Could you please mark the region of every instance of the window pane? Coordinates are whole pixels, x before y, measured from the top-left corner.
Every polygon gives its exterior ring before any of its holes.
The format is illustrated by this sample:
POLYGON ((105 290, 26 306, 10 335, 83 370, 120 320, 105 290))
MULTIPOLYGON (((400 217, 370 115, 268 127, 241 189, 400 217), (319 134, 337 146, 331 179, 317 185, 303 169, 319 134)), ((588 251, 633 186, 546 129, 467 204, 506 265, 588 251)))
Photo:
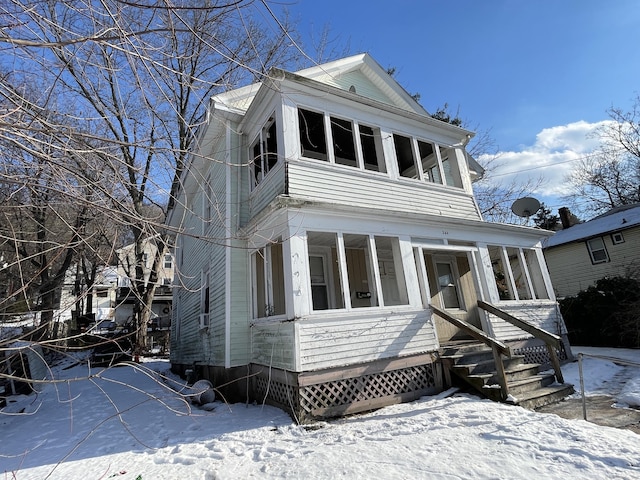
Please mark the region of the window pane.
POLYGON ((411 139, 407 137, 395 134, 393 136, 395 146, 395 150, 398 164, 398 169, 401 176, 411 178, 419 178, 418 171, 415 164, 411 141, 411 139))
POLYGON ((529 288, 525 272, 520 260, 519 251, 517 248, 508 247, 506 250, 509 260, 519 299, 524 300, 531 299, 532 297, 529 288))
POLYGON ((509 278, 508 278, 506 269, 504 267, 501 254, 501 247, 495 246, 488 246, 488 249, 490 256, 496 284, 498 291, 500 300, 514 300, 515 296, 512 290, 509 278))
POLYGON ((266 157, 266 161, 264 162, 267 166, 269 171, 276 165, 278 159, 277 150, 277 145, 276 124, 273 120, 270 125, 263 130, 263 135, 264 153, 266 157))
POLYGON ((266 316, 266 310, 267 302, 265 294, 266 289, 265 282, 264 267, 265 269, 264 253, 264 249, 261 249, 253 254, 252 255, 252 261, 254 273, 254 290, 253 294, 254 302, 254 318, 260 318, 266 316))
POLYGON ((357 167, 353 130, 353 126, 351 121, 339 119, 334 117, 330 117, 335 163, 357 167))
POLYGON ((436 265, 438 280, 438 287, 442 297, 444 308, 449 309, 460 309, 460 304, 456 279, 451 264, 447 262, 438 262, 436 265))
POLYGON ((528 249, 524 250, 525 259, 534 290, 535 297, 538 299, 548 299, 549 297, 544 281, 540 264, 535 250, 528 249))
POLYGON ((461 179, 457 165, 454 160, 455 160, 453 149, 443 147, 439 147, 443 170, 445 178, 446 184, 451 186, 462 187, 461 179))
POLYGON ((286 313, 285 306, 285 292, 283 258, 283 249, 281 243, 276 243, 269 246, 270 250, 271 283, 272 297, 269 310, 269 314, 274 315, 282 315, 286 313))
POLYGON ((609 260, 607 252, 602 238, 598 237, 587 241, 587 245, 589 250, 590 255, 592 259, 592 263, 601 263, 606 262, 609 260))
POLYGON ((337 309, 344 308, 344 301, 338 263, 337 246, 337 238, 335 233, 315 232, 307 232, 307 242, 309 254, 309 276, 311 285, 312 305, 313 310, 337 309))
POLYGON ((437 156, 436 156, 433 144, 419 140, 418 142, 419 152, 425 176, 425 180, 435 183, 443 184, 442 177, 440 171, 437 156))
POLYGON ((347 274, 349 285, 349 293, 351 301, 351 306, 355 308, 378 306, 377 295, 377 290, 374 278, 373 269, 371 261, 372 258, 369 247, 369 237, 365 235, 358 235, 346 234, 344 236, 345 254, 347 266, 347 274))
POLYGON ((398 238, 376 236, 375 241, 382 291, 383 302, 385 306, 392 305, 405 305, 409 303, 408 298, 403 267, 398 238))
POLYGON ((359 125, 360 139, 365 169, 375 171, 386 172, 386 169, 384 161, 380 130, 377 128, 370 127, 365 125, 359 125))
POLYGON ((326 139, 324 127, 324 114, 300 109, 298 111, 300 134, 301 152, 302 156, 322 160, 327 160, 327 154, 326 139))

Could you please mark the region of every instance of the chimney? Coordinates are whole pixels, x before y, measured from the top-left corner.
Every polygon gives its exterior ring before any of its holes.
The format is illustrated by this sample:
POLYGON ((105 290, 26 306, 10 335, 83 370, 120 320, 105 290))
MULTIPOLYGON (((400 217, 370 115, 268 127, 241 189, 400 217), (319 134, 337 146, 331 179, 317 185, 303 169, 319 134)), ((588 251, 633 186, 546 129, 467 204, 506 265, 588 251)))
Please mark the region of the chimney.
POLYGON ((569 208, 565 207, 561 207, 558 211, 563 229, 567 229, 572 226, 571 225, 570 219, 571 215, 569 208))

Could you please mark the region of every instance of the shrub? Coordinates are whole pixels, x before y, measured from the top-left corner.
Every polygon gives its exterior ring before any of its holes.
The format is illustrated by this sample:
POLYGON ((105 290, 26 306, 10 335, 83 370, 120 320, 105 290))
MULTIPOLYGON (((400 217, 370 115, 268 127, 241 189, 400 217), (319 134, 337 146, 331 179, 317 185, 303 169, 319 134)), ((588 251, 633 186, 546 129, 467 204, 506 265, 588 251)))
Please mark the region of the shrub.
POLYGON ((595 285, 581 291, 575 297, 567 297, 559 301, 562 314, 566 323, 571 343, 577 345, 640 348, 640 281, 633 278, 621 277, 606 277, 597 281, 595 285))

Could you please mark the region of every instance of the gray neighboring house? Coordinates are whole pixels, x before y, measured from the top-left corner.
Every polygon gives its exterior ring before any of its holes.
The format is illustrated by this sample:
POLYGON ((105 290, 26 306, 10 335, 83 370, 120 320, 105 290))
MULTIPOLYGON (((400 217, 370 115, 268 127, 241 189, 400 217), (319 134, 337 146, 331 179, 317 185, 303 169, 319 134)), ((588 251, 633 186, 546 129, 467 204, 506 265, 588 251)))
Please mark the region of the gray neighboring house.
POLYGON ((594 284, 603 277, 624 276, 638 276, 640 272, 640 204, 632 204, 614 208, 584 223, 569 226, 565 218, 562 223, 565 228, 543 242, 544 254, 555 291, 558 298, 572 296, 594 284))

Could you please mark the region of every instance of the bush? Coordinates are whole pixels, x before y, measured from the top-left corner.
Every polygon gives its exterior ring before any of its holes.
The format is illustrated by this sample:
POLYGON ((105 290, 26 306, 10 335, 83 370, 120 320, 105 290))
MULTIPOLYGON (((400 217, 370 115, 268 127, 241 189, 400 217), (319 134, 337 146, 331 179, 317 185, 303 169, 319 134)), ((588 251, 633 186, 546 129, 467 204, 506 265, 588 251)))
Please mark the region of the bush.
POLYGON ((640 282, 634 278, 620 277, 606 277, 597 281, 595 286, 591 286, 585 290, 581 291, 574 297, 567 297, 559 301, 561 311, 567 327, 570 343, 577 345, 615 347, 640 348, 640 282))

